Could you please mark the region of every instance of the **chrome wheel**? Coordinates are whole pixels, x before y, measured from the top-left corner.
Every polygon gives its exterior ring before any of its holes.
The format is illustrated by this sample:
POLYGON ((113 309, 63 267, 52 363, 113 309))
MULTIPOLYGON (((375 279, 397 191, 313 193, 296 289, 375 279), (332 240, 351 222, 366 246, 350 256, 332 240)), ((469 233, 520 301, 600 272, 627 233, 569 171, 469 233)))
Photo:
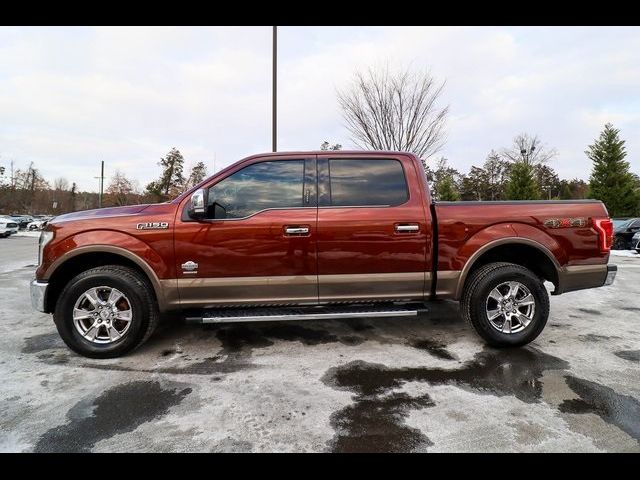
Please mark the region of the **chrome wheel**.
POLYGON ((107 344, 120 340, 129 330, 133 316, 131 304, 128 298, 120 291, 114 288, 106 286, 92 288, 84 292, 76 301, 73 311, 73 322, 76 329, 86 340, 99 344, 107 344))
POLYGON ((500 284, 491 291, 486 301, 486 313, 490 324, 497 330, 503 333, 510 334, 518 333, 524 330, 532 321, 535 313, 535 299, 527 287, 519 282, 509 281, 500 284))

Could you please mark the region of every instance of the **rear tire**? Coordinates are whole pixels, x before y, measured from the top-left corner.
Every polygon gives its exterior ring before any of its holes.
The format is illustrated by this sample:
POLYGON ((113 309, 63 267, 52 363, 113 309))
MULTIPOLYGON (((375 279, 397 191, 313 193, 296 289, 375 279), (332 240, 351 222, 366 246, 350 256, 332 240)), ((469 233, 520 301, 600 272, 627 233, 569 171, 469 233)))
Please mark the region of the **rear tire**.
POLYGON ((91 358, 112 358, 126 354, 141 345, 150 337, 158 323, 159 315, 156 300, 151 286, 146 278, 134 269, 117 265, 109 265, 90 269, 77 275, 64 288, 58 300, 54 313, 54 321, 60 335, 69 348, 82 355, 91 358))
POLYGON ((466 283, 461 302, 462 315, 488 344, 496 347, 521 346, 533 341, 542 331, 546 325, 549 313, 549 296, 542 279, 536 276, 531 270, 516 264, 499 262, 488 264, 473 272, 466 283))

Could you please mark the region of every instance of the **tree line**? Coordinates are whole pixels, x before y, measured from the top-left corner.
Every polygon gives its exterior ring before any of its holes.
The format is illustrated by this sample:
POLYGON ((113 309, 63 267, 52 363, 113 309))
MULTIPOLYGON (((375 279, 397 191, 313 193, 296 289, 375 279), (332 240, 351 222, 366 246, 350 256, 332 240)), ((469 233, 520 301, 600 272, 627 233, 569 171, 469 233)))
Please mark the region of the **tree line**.
MULTIPOLYGON (((61 177, 54 179, 53 184, 46 180, 32 162, 24 169, 16 168, 13 161, 6 166, 0 163, 0 214, 47 214, 56 215, 74 211, 98 208, 100 204, 99 193, 80 191, 76 183, 61 177)), ((177 148, 172 148, 157 164, 162 167, 162 173, 158 179, 148 184, 144 189, 140 188, 137 180, 131 178, 120 170, 116 170, 105 185, 101 203, 103 207, 162 202, 171 199, 207 178, 207 168, 203 162, 197 162, 191 168, 188 175, 184 175, 185 159, 177 148)))

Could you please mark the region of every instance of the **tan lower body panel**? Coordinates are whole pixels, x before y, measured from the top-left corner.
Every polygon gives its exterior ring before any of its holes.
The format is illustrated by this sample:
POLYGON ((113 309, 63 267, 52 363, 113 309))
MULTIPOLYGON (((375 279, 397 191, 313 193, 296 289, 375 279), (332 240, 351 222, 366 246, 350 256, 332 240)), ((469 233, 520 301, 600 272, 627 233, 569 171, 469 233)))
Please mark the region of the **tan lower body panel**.
POLYGON ((436 297, 443 299, 454 299, 457 291, 458 285, 460 279, 461 271, 439 271, 437 274, 437 278, 436 297))
POLYGON ((245 277, 199 278, 182 278, 177 280, 163 280, 162 285, 166 298, 166 307, 199 308, 221 306, 306 304, 387 300, 423 300, 430 287, 430 272, 411 272, 405 273, 360 274, 305 276, 245 277))
POLYGON ((256 305, 307 304, 317 303, 317 275, 310 276, 240 277, 202 278, 187 278, 177 279, 181 306, 185 308, 197 307, 241 305, 256 305))
POLYGON ((319 289, 319 299, 320 303, 337 302, 350 302, 368 300, 419 300, 424 299, 425 291, 425 283, 429 289, 431 275, 427 272, 411 272, 407 273, 382 273, 360 274, 318 275, 319 289))

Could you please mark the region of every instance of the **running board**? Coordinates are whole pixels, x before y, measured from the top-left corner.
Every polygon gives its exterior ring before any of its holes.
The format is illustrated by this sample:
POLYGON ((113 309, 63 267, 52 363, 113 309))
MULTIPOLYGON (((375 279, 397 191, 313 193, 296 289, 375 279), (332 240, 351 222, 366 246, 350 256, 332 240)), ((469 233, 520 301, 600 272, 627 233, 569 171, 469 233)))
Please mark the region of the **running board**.
POLYGON ((300 308, 267 308, 212 310, 205 311, 202 316, 191 316, 185 318, 187 322, 204 324, 242 322, 279 321, 304 320, 320 320, 356 318, 371 318, 416 316, 421 313, 426 312, 426 307, 417 308, 406 308, 394 306, 383 308, 370 306, 357 308, 318 307, 300 308))

